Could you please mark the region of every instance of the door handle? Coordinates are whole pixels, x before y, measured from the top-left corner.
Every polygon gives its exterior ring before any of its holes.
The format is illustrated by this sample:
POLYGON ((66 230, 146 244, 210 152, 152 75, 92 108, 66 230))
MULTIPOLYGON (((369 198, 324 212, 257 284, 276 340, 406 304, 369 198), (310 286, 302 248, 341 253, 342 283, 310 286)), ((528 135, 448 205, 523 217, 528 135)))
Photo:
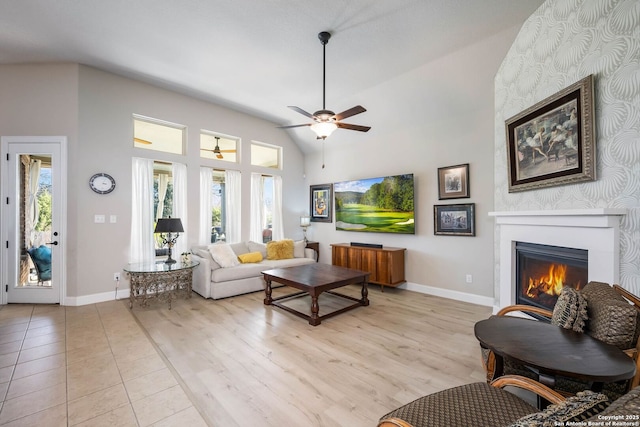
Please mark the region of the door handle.
POLYGON ((57 246, 59 244, 58 241, 52 241, 54 242, 49 242, 45 244, 51 245, 55 245, 57 246))

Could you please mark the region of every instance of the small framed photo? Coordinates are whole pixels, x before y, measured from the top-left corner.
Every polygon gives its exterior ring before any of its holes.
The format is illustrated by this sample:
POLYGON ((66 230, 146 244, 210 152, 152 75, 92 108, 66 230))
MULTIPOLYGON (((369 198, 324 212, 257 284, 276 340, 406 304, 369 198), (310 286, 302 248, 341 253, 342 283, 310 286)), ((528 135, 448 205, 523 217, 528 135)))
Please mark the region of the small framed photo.
POLYGON ((446 199, 465 198, 470 198, 469 181, 469 164, 461 164, 459 165, 438 168, 438 194, 440 200, 446 199))
POLYGON ((440 235, 475 236, 475 203, 469 203, 467 204, 434 205, 434 235, 440 235))
POLYGON ((323 184, 321 185, 314 185, 310 186, 310 220, 313 222, 332 222, 333 200, 333 184, 323 184))
POLYGON ((534 105, 505 122, 506 130, 508 164, 509 192, 516 192, 596 180, 596 156, 594 123, 593 76, 590 75, 534 105))

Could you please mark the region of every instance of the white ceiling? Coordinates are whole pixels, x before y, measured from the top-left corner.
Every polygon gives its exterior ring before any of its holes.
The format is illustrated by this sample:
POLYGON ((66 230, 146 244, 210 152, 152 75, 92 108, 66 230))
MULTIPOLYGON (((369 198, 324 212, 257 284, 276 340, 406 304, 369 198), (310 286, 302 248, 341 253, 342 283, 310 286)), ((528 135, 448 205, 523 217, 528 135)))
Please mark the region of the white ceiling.
MULTIPOLYGON (((543 0, 236 0, 1 0, 0 5, 0 63, 53 62, 76 62, 159 85, 261 117, 279 124, 306 123, 308 119, 286 107, 292 104, 312 113, 322 107, 322 47, 316 35, 321 31, 329 31, 333 35, 327 47, 327 108, 339 112, 358 104, 358 94, 447 54, 521 23, 542 4, 543 0)), ((304 128, 289 132, 305 152, 313 147, 312 133, 304 128)), ((364 113, 344 121, 351 123, 374 126, 364 113)))

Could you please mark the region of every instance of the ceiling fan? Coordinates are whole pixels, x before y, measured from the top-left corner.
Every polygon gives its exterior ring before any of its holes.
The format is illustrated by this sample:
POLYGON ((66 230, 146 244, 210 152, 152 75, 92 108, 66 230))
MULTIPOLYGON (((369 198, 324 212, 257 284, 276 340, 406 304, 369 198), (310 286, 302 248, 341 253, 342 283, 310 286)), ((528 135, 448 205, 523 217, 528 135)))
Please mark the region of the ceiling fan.
POLYGON ((151 145, 153 143, 150 141, 138 138, 134 138, 134 141, 141 144, 147 145, 151 145))
POLYGON ((224 158, 222 154, 223 153, 235 153, 236 151, 235 149, 231 150, 221 150, 219 146, 219 141, 220 137, 215 136, 217 137, 213 137, 216 139, 216 145, 214 149, 212 149, 214 150, 201 148, 201 150, 207 151, 211 151, 215 154, 218 159, 222 159, 224 158))
POLYGON ((337 114, 330 110, 327 110, 325 105, 326 93, 326 45, 331 37, 330 32, 321 32, 317 35, 323 46, 323 104, 321 109, 312 114, 296 106, 290 106, 288 107, 309 118, 313 119, 312 123, 293 125, 279 126, 279 128, 291 128, 309 126, 316 134, 318 139, 326 139, 335 129, 339 128, 364 132, 368 131, 371 127, 344 123, 342 121, 343 119, 365 112, 365 108, 359 105, 356 106, 337 114))

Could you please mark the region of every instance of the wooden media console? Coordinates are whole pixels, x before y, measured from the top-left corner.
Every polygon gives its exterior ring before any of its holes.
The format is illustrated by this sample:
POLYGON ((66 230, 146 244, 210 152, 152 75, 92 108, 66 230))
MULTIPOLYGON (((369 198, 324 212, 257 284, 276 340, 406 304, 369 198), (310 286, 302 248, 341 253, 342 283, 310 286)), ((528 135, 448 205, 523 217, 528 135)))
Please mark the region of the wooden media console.
POLYGON ((331 244, 332 250, 332 264, 343 267, 369 272, 369 283, 380 284, 383 290, 385 286, 395 287, 405 282, 405 248, 388 247, 376 248, 372 247, 352 246, 347 243, 340 243, 338 244, 331 244))

